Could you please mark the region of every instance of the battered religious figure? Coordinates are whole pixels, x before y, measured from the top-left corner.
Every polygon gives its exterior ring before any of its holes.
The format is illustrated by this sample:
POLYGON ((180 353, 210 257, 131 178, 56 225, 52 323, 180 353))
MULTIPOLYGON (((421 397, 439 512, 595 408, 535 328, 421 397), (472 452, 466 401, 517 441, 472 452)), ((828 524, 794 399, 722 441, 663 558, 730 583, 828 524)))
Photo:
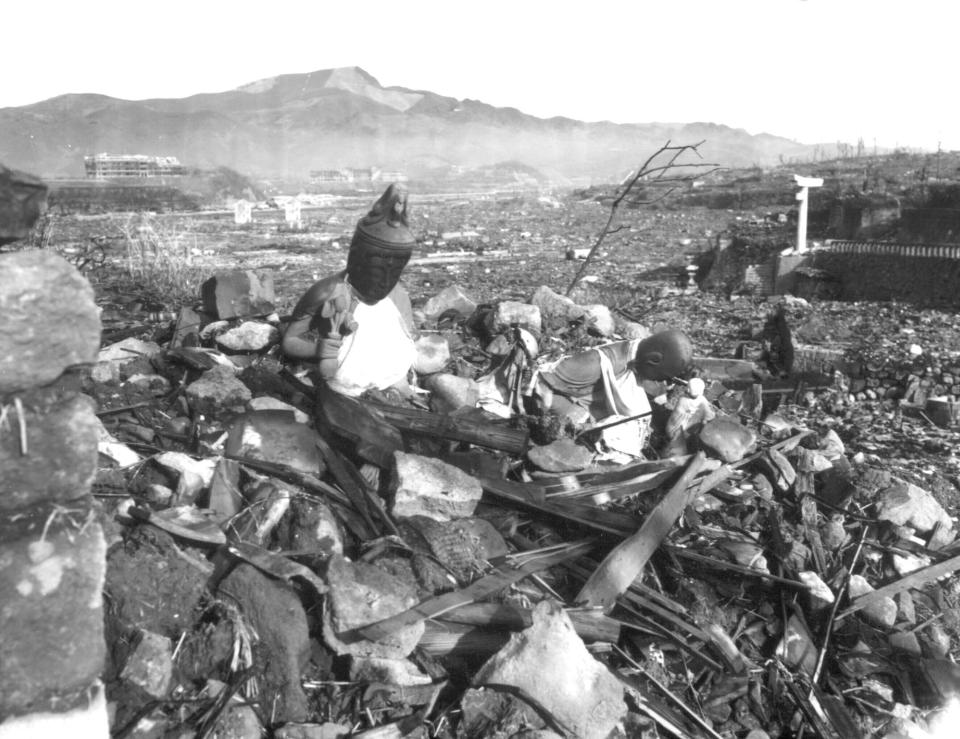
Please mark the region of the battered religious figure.
POLYGON ((416 241, 407 223, 407 191, 399 184, 391 184, 357 225, 349 249, 346 269, 320 280, 310 287, 297 304, 283 338, 282 350, 290 358, 317 361, 320 374, 333 390, 356 397, 369 389, 385 390, 392 387, 405 394, 409 393, 408 375, 416 357, 412 310, 408 293, 399 283, 399 278, 410 257, 416 241))

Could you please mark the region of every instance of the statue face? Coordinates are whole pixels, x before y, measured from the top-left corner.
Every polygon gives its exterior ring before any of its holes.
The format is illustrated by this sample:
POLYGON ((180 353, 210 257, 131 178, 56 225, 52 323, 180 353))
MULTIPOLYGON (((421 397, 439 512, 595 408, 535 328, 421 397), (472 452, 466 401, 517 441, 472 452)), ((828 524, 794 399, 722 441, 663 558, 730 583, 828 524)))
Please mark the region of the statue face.
POLYGON ((381 249, 362 249, 357 251, 352 250, 348 258, 347 274, 350 282, 361 300, 368 304, 373 304, 385 298, 397 284, 403 270, 410 258, 410 252, 391 253, 381 249))

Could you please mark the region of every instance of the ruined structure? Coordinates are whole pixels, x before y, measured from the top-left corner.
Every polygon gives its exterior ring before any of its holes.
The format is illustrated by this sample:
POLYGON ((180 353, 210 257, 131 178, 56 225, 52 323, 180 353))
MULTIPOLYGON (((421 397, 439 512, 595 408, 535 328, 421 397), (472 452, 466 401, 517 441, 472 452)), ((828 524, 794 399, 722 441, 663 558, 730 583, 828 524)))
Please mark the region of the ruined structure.
POLYGON ((185 174, 185 169, 176 157, 172 156, 124 155, 110 155, 105 152, 97 155, 84 157, 84 164, 86 176, 93 179, 118 178, 136 178, 170 176, 180 176, 185 174))

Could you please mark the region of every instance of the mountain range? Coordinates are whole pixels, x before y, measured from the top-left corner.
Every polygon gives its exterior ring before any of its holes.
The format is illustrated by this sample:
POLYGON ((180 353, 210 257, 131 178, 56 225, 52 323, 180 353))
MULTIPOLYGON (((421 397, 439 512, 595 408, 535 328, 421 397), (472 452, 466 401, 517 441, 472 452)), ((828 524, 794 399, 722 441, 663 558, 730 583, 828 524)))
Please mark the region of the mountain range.
POLYGON ((178 99, 124 100, 97 94, 67 94, 25 106, 0 108, 0 163, 46 177, 83 177, 83 156, 99 153, 176 156, 187 168, 229 167, 249 176, 306 180, 311 170, 377 166, 416 177, 448 168, 474 168, 512 160, 534 168, 555 183, 622 177, 668 140, 675 144, 706 142, 700 149, 704 160, 728 167, 774 164, 784 159, 808 159, 814 147, 769 134, 752 135, 743 130, 712 123, 638 123, 584 122, 562 117, 544 119, 470 99, 461 100, 421 90, 381 86, 374 77, 356 66, 266 78, 230 91, 200 94, 178 99))

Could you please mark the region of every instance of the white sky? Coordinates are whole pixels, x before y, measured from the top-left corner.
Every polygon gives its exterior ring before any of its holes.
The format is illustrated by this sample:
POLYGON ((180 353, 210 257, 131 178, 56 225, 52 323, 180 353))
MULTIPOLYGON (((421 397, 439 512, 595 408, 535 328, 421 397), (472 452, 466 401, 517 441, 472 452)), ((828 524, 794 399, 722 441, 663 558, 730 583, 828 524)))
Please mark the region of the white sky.
POLYGON ((93 92, 129 99, 172 97, 227 90, 264 77, 358 65, 386 86, 395 85, 517 108, 529 114, 616 122, 709 121, 812 143, 863 140, 866 145, 960 149, 960 96, 956 91, 960 5, 953 0, 509 0, 256 0, 50 0, 40 3, 6 2, 2 11, 4 72, 0 86, 0 107, 24 105, 64 93, 93 92))

